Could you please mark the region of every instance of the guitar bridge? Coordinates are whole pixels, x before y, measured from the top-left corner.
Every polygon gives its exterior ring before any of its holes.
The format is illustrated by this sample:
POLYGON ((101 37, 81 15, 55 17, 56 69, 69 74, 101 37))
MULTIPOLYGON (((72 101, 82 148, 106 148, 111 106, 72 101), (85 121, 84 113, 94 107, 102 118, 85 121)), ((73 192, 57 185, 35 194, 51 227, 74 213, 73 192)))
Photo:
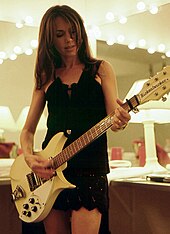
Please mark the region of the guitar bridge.
POLYGON ((26 197, 26 195, 24 189, 20 186, 17 185, 17 186, 13 193, 12 192, 12 197, 13 201, 19 200, 21 198, 26 197))
POLYGON ((46 180, 39 177, 34 173, 32 172, 26 175, 30 190, 31 191, 33 191, 45 182, 46 182, 46 180))

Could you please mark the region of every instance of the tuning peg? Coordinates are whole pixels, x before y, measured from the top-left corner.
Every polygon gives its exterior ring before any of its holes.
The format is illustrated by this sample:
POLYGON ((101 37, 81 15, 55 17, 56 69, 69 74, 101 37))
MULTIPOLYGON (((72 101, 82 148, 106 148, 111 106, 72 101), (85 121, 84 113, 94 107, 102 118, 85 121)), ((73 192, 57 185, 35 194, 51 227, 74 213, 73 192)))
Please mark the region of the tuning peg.
POLYGON ((166 97, 162 97, 162 101, 164 102, 168 99, 166 97))
POLYGON ((139 112, 139 109, 136 107, 133 109, 132 110, 135 114, 139 112))

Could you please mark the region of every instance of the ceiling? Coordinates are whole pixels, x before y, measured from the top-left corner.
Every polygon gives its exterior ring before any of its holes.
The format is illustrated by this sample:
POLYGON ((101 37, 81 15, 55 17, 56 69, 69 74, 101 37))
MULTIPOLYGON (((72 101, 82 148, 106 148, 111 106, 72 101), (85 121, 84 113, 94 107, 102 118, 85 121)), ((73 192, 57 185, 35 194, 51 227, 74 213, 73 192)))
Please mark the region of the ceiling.
POLYGON ((57 4, 61 5, 66 4, 77 10, 82 16, 86 24, 88 30, 93 32, 93 37, 95 33, 97 40, 106 41, 111 38, 115 40, 116 43, 127 45, 132 42, 135 42, 137 47, 142 47, 137 44, 140 39, 146 39, 146 45, 141 48, 145 49, 152 47, 158 52, 158 44, 165 44, 165 49, 163 53, 170 51, 170 22, 169 18, 170 12, 170 1, 164 0, 143 0, 146 4, 146 11, 139 12, 136 7, 138 0, 107 0, 107 4, 104 0, 95 0, 91 1, 87 0, 27 0, 20 0, 0 0, 0 30, 1 34, 0 41, 0 52, 5 50, 7 60, 13 52, 13 48, 17 45, 21 46, 23 53, 25 49, 30 47, 30 41, 33 39, 37 39, 38 31, 38 27, 41 19, 46 10, 50 7, 57 4), (26 24, 23 28, 19 29, 15 27, 15 24, 19 22, 23 22, 26 16, 33 16, 33 23, 30 25, 26 24), (148 11, 151 4, 156 4, 159 8, 159 14, 153 15, 148 11), (108 21, 105 16, 108 11, 112 12, 115 16, 115 21, 108 21), (127 24, 120 24, 118 20, 120 16, 127 16, 127 24), (117 41, 118 35, 124 35, 125 39, 121 42, 117 41), (100 31, 100 35, 96 32, 100 31))

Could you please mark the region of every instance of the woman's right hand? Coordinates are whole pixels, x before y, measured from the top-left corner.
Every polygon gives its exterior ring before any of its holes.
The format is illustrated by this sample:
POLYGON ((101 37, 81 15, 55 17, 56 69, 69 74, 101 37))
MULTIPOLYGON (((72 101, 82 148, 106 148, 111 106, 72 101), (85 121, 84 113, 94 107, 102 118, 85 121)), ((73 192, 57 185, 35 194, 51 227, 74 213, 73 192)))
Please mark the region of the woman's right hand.
POLYGON ((28 155, 25 155, 25 160, 27 164, 36 175, 40 177, 45 179, 49 179, 53 177, 55 175, 55 171, 52 167, 52 160, 44 159, 42 156, 30 154, 26 154, 28 155))

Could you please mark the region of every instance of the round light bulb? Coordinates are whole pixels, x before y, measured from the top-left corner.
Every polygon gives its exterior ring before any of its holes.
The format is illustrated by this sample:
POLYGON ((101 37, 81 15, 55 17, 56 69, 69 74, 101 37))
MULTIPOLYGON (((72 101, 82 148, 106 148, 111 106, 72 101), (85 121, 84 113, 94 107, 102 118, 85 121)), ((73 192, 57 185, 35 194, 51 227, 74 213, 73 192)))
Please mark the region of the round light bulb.
POLYGON ((16 28, 18 28, 19 29, 23 27, 23 22, 17 22, 16 24, 16 28))
POLYGON ((131 50, 136 48, 136 44, 134 42, 130 42, 132 43, 129 43, 128 48, 131 49, 131 50))
POLYGON ((138 42, 138 43, 140 47, 144 47, 146 44, 146 40, 144 39, 140 39, 138 42))
POLYGON ((17 59, 17 55, 14 53, 12 53, 9 57, 10 60, 16 60, 17 59))
POLYGON ((158 51, 160 52, 164 52, 165 50, 165 45, 162 43, 158 45, 158 51))
POLYGON ((111 38, 106 41, 107 45, 111 46, 112 45, 115 43, 115 39, 113 38, 111 38))
POLYGON ((151 5, 150 10, 149 10, 151 14, 157 14, 158 12, 158 7, 155 5, 151 5))
POLYGON ((166 56, 169 57, 170 57, 170 50, 166 52, 166 56))
POLYGON ((111 12, 107 12, 106 17, 107 20, 109 21, 113 21, 115 18, 113 13, 111 12))
POLYGON ((119 43, 123 43, 124 39, 125 41, 125 36, 121 34, 119 36, 118 34, 117 40, 119 43))
POLYGON ((31 16, 26 16, 25 19, 25 23, 29 25, 32 25, 33 23, 33 17, 31 16))
POLYGON ((22 50, 20 46, 15 46, 13 50, 15 52, 13 53, 20 54, 22 53, 22 50))
POLYGON ((27 50, 26 48, 25 54, 27 55, 31 55, 33 52, 33 50, 29 48, 27 50))
POLYGON ((127 23, 127 17, 123 16, 121 16, 119 20, 119 23, 123 24, 127 23))
POLYGON ((148 53, 151 54, 155 53, 155 49, 151 47, 147 49, 148 53))
POLYGON ((38 40, 31 40, 30 44, 32 48, 37 48, 38 46, 38 40))
POLYGON ((5 59, 6 55, 7 54, 3 51, 0 51, 0 57, 1 59, 5 59))
POLYGON ((142 1, 141 1, 137 3, 137 9, 140 11, 144 11, 146 7, 145 3, 142 1))

